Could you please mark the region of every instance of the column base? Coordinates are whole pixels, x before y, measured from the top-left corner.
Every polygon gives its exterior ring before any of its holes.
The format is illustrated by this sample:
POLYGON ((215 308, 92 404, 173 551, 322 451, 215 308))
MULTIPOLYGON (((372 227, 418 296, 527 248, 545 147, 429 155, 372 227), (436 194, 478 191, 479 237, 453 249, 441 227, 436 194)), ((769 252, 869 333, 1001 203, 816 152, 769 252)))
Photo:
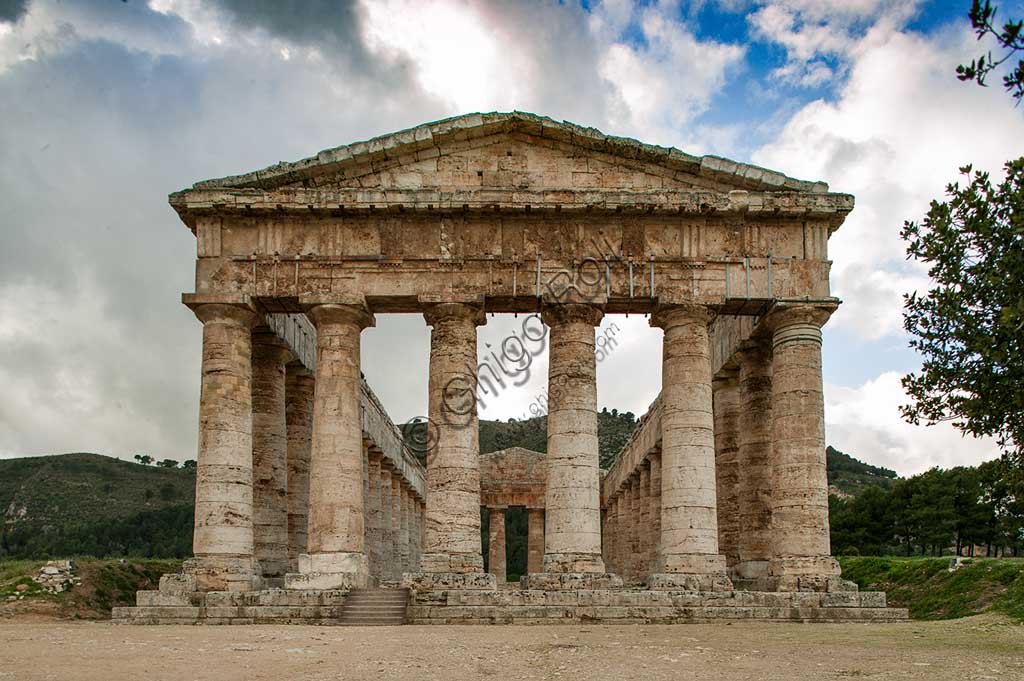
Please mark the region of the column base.
POLYGON ((287 573, 284 578, 284 588, 294 590, 342 590, 367 587, 371 580, 365 553, 345 552, 334 553, 300 554, 298 558, 299 573, 287 573))
POLYGON ((599 572, 542 572, 525 575, 520 578, 520 585, 523 590, 596 590, 619 589, 623 588, 623 581, 621 577, 613 573, 599 572))
POLYGON ((545 553, 543 563, 543 573, 536 574, 551 573, 578 574, 590 573, 595 574, 608 574, 601 554, 579 553, 545 553))
POLYGON ((787 592, 842 592, 857 591, 857 585, 840 577, 841 569, 837 561, 829 556, 817 557, 779 558, 770 561, 768 575, 765 579, 765 590, 787 592))
POLYGON ((461 590, 497 590, 497 580, 493 574, 481 572, 417 572, 413 573, 405 573, 401 580, 401 586, 416 591, 461 590))
POLYGON ((473 574, 483 572, 483 562, 482 555, 478 553, 457 554, 437 553, 423 553, 419 564, 420 572, 429 573, 473 574))
POLYGON ((648 589, 652 591, 683 591, 706 592, 734 591, 734 586, 729 577, 724 574, 661 573, 649 575, 646 583, 648 589))
POLYGON ((182 573, 195 588, 195 591, 251 591, 261 588, 261 580, 256 572, 252 556, 199 556, 183 561, 182 573))
POLYGON ((745 560, 737 563, 729 569, 729 573, 732 578, 740 580, 756 579, 762 577, 768 576, 770 568, 770 562, 767 560, 745 560))

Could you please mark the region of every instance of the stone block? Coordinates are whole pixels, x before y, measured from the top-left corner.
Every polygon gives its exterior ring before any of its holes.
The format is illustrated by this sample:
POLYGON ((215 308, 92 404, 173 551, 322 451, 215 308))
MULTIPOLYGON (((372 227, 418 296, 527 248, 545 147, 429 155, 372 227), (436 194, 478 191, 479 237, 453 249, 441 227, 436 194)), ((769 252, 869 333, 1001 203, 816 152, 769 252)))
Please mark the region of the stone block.
POLYGON ((659 573, 650 576, 646 584, 650 590, 702 591, 706 592, 717 591, 733 591, 733 585, 729 579, 723 575, 707 574, 659 573))
POLYGON ((820 605, 827 608, 840 607, 858 607, 860 603, 857 592, 837 592, 829 593, 820 594, 820 605))
POLYGON ((886 608, 886 594, 883 592, 859 592, 859 606, 865 608, 886 608))
POLYGON ((449 572, 445 573, 421 572, 404 574, 401 583, 404 588, 409 588, 417 591, 426 591, 471 589, 496 590, 498 585, 495 576, 488 573, 478 572, 456 573, 449 572))
POLYGON ((365 573, 353 573, 349 572, 337 573, 323 573, 317 572, 303 573, 289 573, 285 575, 285 589, 290 590, 350 590, 354 588, 366 588, 369 584, 369 575, 365 573))

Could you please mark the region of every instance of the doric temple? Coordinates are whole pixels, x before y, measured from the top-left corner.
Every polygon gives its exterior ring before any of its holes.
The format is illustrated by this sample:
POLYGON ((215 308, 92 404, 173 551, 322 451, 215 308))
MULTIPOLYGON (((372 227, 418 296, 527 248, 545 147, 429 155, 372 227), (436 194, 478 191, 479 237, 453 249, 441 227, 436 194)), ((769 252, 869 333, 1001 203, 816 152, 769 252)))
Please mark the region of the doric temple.
POLYGON ((821 329, 838 305, 829 288, 828 240, 853 207, 853 197, 765 169, 712 156, 700 157, 525 113, 466 114, 233 177, 205 181, 170 196, 170 203, 197 239, 195 290, 182 296, 203 326, 194 552, 181 574, 164 576, 159 591, 139 592, 137 607, 116 609, 115 619, 132 622, 376 622, 375 606, 400 622, 680 622, 735 618, 803 620, 902 619, 906 611, 885 607, 885 594, 858 592, 830 555, 821 368, 821 329), (549 353, 546 455, 515 449, 479 455, 477 330, 488 313, 535 313, 549 353), (636 376, 662 385, 659 396, 609 471, 599 469, 595 329, 607 315, 645 314, 663 333, 661 376, 636 376), (360 334, 387 313, 419 314, 430 329, 428 420, 421 430, 425 467, 361 377, 360 334), (528 573, 517 584, 505 585, 505 508, 528 508, 528 573), (490 509, 490 572, 483 571, 481 507, 490 509))

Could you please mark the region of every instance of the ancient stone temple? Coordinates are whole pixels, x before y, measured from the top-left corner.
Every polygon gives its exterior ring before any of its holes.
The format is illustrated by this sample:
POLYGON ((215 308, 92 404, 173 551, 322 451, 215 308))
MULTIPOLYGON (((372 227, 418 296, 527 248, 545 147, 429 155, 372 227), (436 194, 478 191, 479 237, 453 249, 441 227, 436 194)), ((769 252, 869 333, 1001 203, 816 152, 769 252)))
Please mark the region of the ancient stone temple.
POLYGON ((179 575, 164 576, 159 591, 139 592, 137 607, 116 609, 115 619, 134 622, 373 622, 374 603, 396 610, 399 622, 678 622, 730 618, 808 620, 901 619, 906 611, 886 608, 884 593, 858 593, 830 556, 821 369, 821 329, 838 304, 829 291, 828 239, 853 207, 853 196, 828 192, 827 185, 712 156, 699 157, 524 113, 469 114, 326 151, 300 161, 195 185, 169 198, 197 241, 196 290, 182 296, 203 327, 194 554, 179 575), (478 329, 488 313, 537 314, 549 350, 547 455, 511 450, 481 457, 478 446, 478 329), (595 329, 606 315, 643 314, 664 333, 659 396, 609 472, 598 466, 595 329), (361 376, 360 336, 382 314, 419 314, 431 331, 424 467, 361 376), (523 505, 529 514, 529 572, 518 585, 504 585, 504 508, 523 505), (490 572, 483 572, 481 506, 490 509, 490 572))

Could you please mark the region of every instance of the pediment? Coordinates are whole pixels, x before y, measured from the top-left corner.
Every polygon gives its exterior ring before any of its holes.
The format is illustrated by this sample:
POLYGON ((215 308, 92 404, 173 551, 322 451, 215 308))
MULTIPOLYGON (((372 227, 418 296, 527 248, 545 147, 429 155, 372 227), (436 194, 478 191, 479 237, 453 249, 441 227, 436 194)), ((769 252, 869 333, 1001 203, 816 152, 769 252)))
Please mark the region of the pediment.
POLYGON ((777 172, 712 156, 692 156, 676 149, 644 144, 632 139, 605 135, 595 129, 519 112, 465 115, 325 151, 294 163, 281 163, 252 173, 197 183, 192 190, 231 189, 260 189, 265 191, 355 189, 465 191, 495 189, 523 191, 553 190, 622 191, 701 191, 725 194, 733 190, 822 193, 828 189, 824 183, 795 180, 777 172))

